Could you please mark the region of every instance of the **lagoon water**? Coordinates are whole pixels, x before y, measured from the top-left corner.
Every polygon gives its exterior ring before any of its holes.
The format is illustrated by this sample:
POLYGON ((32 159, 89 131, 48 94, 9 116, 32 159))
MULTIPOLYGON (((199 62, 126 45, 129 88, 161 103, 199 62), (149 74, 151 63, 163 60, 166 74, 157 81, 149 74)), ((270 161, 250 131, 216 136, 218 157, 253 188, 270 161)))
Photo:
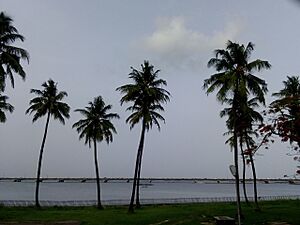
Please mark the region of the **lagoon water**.
MULTIPOLYGON (((204 198, 227 197, 231 197, 235 196, 235 189, 233 183, 210 183, 187 181, 154 181, 150 182, 143 181, 141 188, 141 197, 145 199, 188 198, 204 198)), ((59 201, 82 200, 96 200, 96 183, 92 181, 85 182, 85 183, 70 181, 68 182, 42 182, 40 188, 40 199, 43 200, 59 201)), ((0 181, 0 200, 34 200, 35 182, 31 181, 14 182, 12 181, 0 181)), ((125 181, 110 181, 106 183, 101 183, 101 194, 103 200, 129 200, 132 184, 125 181)), ((276 182, 267 184, 263 183, 258 183, 258 196, 281 196, 296 195, 300 196, 300 185, 286 183, 277 183, 276 182)), ((248 196, 253 196, 253 185, 249 183, 247 186, 248 196)))

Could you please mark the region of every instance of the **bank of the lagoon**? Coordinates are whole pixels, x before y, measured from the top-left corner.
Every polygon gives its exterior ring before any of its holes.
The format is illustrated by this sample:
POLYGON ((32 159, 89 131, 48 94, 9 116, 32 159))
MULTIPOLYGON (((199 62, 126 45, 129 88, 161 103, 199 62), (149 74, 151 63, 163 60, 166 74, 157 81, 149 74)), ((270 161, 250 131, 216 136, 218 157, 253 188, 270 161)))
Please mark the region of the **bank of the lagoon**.
MULTIPOLYGON (((235 195, 234 180, 218 179, 143 179, 141 183, 141 197, 147 203, 203 202, 216 201, 232 201, 235 195)), ((86 205, 92 204, 96 197, 96 185, 94 179, 71 179, 63 178, 57 179, 49 178, 42 181, 40 189, 40 199, 46 201, 76 201, 81 202, 80 204, 86 205)), ((33 201, 34 197, 35 179, 13 178, 15 179, 0 179, 0 201, 8 204, 7 200, 18 201, 33 201)), ((105 204, 113 205, 128 204, 132 186, 132 180, 128 179, 102 179, 101 186, 102 190, 102 198, 105 204)), ((295 180, 291 181, 287 180, 267 180, 266 179, 258 181, 258 195, 263 199, 269 199, 265 197, 274 197, 272 198, 280 196, 300 196, 300 180, 295 180)), ((248 196, 253 196, 253 186, 251 181, 247 181, 247 185, 248 196)))
MULTIPOLYGON (((227 203, 204 203, 200 204, 164 205, 145 206, 133 214, 127 214, 127 207, 106 207, 105 210, 98 210, 94 207, 54 207, 38 209, 31 207, 0 207, 0 224, 19 224, 15 222, 22 224, 55 224, 54 222, 61 222, 56 224, 64 224, 107 225, 156 225, 160 224, 173 225, 177 224, 186 225, 194 225, 213 223, 215 216, 220 216, 224 215, 234 217, 236 213, 236 208, 235 204, 227 203)), ((273 222, 286 222, 291 225, 300 225, 300 219, 299 214, 300 200, 296 201, 283 201, 261 202, 260 204, 262 211, 256 212, 253 207, 242 204, 244 218, 243 225, 269 225, 273 222)))
MULTIPOLYGON (((196 182, 205 183, 234 183, 235 181, 234 179, 222 178, 142 178, 140 179, 146 183, 152 183, 153 181, 158 182, 191 182, 198 183, 196 182)), ((39 179, 42 182, 83 182, 81 183, 90 182, 94 182, 96 178, 74 177, 44 177, 39 179)), ((300 184, 300 179, 292 178, 258 178, 256 182, 271 183, 293 183, 300 184)), ((27 177, 0 177, 0 181, 24 182, 29 181, 35 181, 37 178, 27 177)), ((101 182, 107 183, 108 182, 128 182, 126 183, 132 182, 133 178, 111 178, 103 177, 105 178, 100 178, 101 182)), ((247 179, 246 182, 252 182, 252 179, 247 179)))

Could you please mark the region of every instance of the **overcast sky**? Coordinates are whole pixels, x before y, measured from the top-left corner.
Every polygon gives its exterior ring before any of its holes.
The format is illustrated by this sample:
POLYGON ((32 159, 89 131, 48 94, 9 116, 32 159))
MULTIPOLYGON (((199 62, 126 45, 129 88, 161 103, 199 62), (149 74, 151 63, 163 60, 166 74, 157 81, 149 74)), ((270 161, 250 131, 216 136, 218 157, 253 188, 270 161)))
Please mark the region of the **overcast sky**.
MULTIPOLYGON (((228 146, 224 145, 225 119, 219 118, 219 111, 224 107, 217 102, 214 94, 207 97, 202 89, 203 81, 216 71, 205 66, 216 48, 224 48, 228 39, 246 44, 250 41, 256 45, 251 59, 259 58, 270 61, 273 69, 257 74, 267 81, 269 89, 268 102, 272 100, 271 93, 278 91, 287 75, 300 75, 300 30, 300 6, 291 0, 254 0, 250 1, 232 0, 163 0, 91 0, 87 1, 69 0, 0 0, 0 10, 4 11, 14 19, 14 25, 26 38, 25 42, 15 44, 28 50, 30 54, 30 65, 23 62, 27 75, 25 82, 16 77, 15 90, 8 86, 6 94, 10 97, 9 102, 15 106, 15 111, 8 117, 8 121, 0 126, 0 176, 35 177, 38 155, 45 124, 45 117, 32 124, 32 116, 24 115, 32 96, 29 92, 31 88, 41 88, 41 84, 50 78, 58 82, 58 89, 68 92, 69 96, 65 100, 71 107, 71 117, 64 126, 57 121, 50 121, 43 162, 42 177, 94 177, 93 152, 78 139, 78 133, 70 127, 81 117, 73 110, 85 107, 95 96, 102 95, 107 104, 113 104, 113 112, 118 112, 122 119, 113 121, 118 131, 112 144, 99 143, 100 175, 108 177, 133 177, 134 164, 141 127, 137 126, 131 131, 125 121, 129 114, 119 103, 121 95, 114 90, 118 87, 130 81, 128 75, 131 66, 138 69, 145 59, 162 71, 159 75, 168 82, 167 90, 172 94, 171 102, 165 106, 166 111, 163 115, 166 121, 159 133, 155 127, 147 133, 144 152, 142 177, 170 177, 231 178, 228 166, 233 163, 233 157, 228 146)), ((262 149, 256 157, 257 174, 259 178, 271 177, 282 178, 285 174, 292 175, 297 164, 287 154, 289 150, 287 145, 282 144, 278 141, 267 150, 262 149)))

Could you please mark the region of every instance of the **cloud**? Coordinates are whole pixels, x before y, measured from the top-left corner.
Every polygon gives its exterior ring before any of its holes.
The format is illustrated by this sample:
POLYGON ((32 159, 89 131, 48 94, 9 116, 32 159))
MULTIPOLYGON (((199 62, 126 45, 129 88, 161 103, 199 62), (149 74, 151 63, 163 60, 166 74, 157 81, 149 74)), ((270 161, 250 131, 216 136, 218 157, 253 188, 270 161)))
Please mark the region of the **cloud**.
POLYGON ((223 48, 228 40, 235 40, 241 30, 241 24, 234 22, 230 22, 225 25, 223 30, 214 32, 210 34, 203 33, 198 31, 187 28, 184 17, 176 17, 174 18, 161 18, 157 20, 157 25, 156 30, 142 41, 142 48, 148 53, 157 59, 173 66, 186 67, 194 67, 200 64, 203 59, 207 60, 212 51, 217 48, 223 48))

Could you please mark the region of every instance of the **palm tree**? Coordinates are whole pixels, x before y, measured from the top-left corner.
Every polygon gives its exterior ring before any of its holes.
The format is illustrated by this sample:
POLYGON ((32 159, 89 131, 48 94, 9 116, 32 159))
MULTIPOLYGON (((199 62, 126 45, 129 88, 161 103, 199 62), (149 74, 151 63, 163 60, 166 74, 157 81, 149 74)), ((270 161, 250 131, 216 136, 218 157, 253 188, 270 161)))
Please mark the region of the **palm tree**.
POLYGON ((5 113, 7 111, 11 113, 13 112, 14 108, 11 104, 7 103, 7 101, 8 97, 4 95, 0 94, 0 122, 2 123, 6 122, 6 118, 7 120, 5 113))
POLYGON ((15 73, 21 76, 24 81, 26 74, 20 62, 21 60, 25 60, 29 63, 29 55, 27 51, 21 48, 10 45, 16 41, 24 42, 25 37, 19 34, 17 29, 12 25, 13 20, 2 11, 0 14, 0 91, 4 91, 5 89, 6 78, 9 77, 12 87, 14 87, 14 79, 13 74, 15 73))
POLYGON ((235 179, 237 199, 238 220, 240 225, 241 206, 240 205, 239 176, 238 165, 238 129, 239 105, 247 99, 247 96, 252 95, 257 98, 259 103, 265 104, 265 100, 264 96, 267 91, 267 85, 265 81, 252 74, 255 71, 259 71, 263 69, 269 69, 271 66, 268 61, 265 61, 258 59, 248 63, 251 53, 254 49, 254 45, 250 42, 246 46, 228 41, 226 49, 219 49, 215 50, 215 57, 210 59, 208 63, 208 67, 214 67, 218 73, 211 75, 212 76, 204 81, 203 89, 206 89, 206 93, 209 94, 218 89, 217 94, 217 100, 223 103, 227 103, 227 100, 232 97, 232 103, 231 105, 233 112, 232 120, 233 128, 234 162, 235 166, 235 179))
MULTIPOLYGON (((236 118, 236 123, 238 124, 236 127, 243 161, 243 186, 245 199, 248 204, 248 201, 246 193, 245 180, 245 167, 246 163, 245 156, 249 157, 251 165, 253 177, 254 189, 254 194, 256 209, 259 209, 257 197, 256 172, 254 164, 253 156, 256 150, 255 143, 251 135, 256 137, 259 135, 253 130, 253 126, 257 123, 262 124, 263 120, 262 115, 254 109, 259 107, 258 98, 253 98, 249 100, 243 99, 238 106, 237 110, 234 111, 233 108, 226 108, 220 112, 220 117, 228 116, 228 120, 226 121, 227 127, 230 131, 230 133, 233 133, 234 125, 234 118, 236 118), (244 144, 248 148, 243 151, 244 144)), ((231 137, 227 143, 233 144, 233 137, 231 137)), ((226 102, 231 105, 234 103, 231 99, 226 102)))
POLYGON ((259 107, 258 100, 257 98, 253 98, 247 102, 243 108, 242 106, 243 114, 242 112, 243 117, 241 118, 240 127, 240 135, 244 142, 247 148, 242 154, 248 156, 251 164, 252 174, 253 178, 254 198, 255 202, 256 210, 259 210, 257 191, 257 179, 255 166, 253 157, 257 149, 257 147, 253 138, 251 137, 253 136, 257 137, 259 135, 254 131, 253 126, 257 124, 254 123, 262 124, 263 122, 263 116, 258 112, 254 109, 259 107))
POLYGON ((97 206, 99 209, 103 209, 100 198, 100 184, 98 163, 97 150, 97 142, 101 142, 101 141, 105 140, 108 144, 113 141, 113 133, 117 133, 115 128, 113 124, 111 123, 111 119, 119 118, 119 115, 115 113, 107 113, 113 107, 110 105, 106 105, 101 96, 95 97, 93 102, 89 102, 89 106, 88 106, 83 109, 76 109, 75 112, 81 113, 84 117, 84 118, 73 124, 73 128, 77 128, 77 132, 80 134, 79 139, 85 138, 85 144, 89 144, 90 149, 93 142, 94 148, 94 158, 96 175, 97 187, 97 206))
POLYGON ((287 80, 283 82, 284 88, 277 93, 273 93, 272 97, 273 96, 279 98, 271 103, 271 108, 273 108, 275 112, 281 112, 278 118, 282 118, 278 124, 279 126, 278 132, 280 137, 288 137, 291 143, 295 141, 300 147, 300 88, 300 82, 299 77, 293 76, 291 77, 287 76, 287 80))
POLYGON ((115 89, 125 95, 120 100, 121 104, 132 102, 132 105, 127 108, 127 110, 133 112, 125 121, 130 124, 130 130, 141 121, 142 124, 141 133, 137 154, 135 168, 133 184, 131 199, 128 212, 134 212, 134 198, 136 193, 136 207, 140 208, 139 193, 139 186, 141 170, 142 158, 144 146, 145 132, 152 128, 153 124, 157 126, 160 131, 160 126, 159 121, 165 122, 165 119, 158 113, 165 110, 164 109, 161 104, 169 102, 170 93, 162 88, 168 84, 164 79, 158 79, 159 70, 154 71, 154 66, 150 65, 148 61, 144 61, 141 72, 131 67, 132 71, 129 75, 129 78, 133 80, 133 83, 124 85, 115 89))
POLYGON ((287 76, 287 80, 285 81, 283 81, 284 88, 282 89, 277 93, 273 93, 272 96, 275 96, 281 98, 291 97, 296 96, 300 96, 300 81, 298 76, 287 76))
POLYGON ((69 118, 69 114, 70 108, 66 103, 62 102, 63 98, 67 96, 67 93, 62 91, 60 93, 57 88, 57 83, 50 79, 42 84, 43 90, 33 89, 32 88, 30 92, 38 96, 34 98, 30 101, 30 107, 26 110, 26 114, 29 113, 34 113, 33 122, 46 115, 46 124, 45 128, 39 156, 37 174, 36 184, 35 199, 35 203, 36 207, 40 207, 39 200, 39 188, 41 169, 43 153, 50 119, 52 115, 54 119, 58 119, 62 124, 65 124, 65 118, 69 118))

